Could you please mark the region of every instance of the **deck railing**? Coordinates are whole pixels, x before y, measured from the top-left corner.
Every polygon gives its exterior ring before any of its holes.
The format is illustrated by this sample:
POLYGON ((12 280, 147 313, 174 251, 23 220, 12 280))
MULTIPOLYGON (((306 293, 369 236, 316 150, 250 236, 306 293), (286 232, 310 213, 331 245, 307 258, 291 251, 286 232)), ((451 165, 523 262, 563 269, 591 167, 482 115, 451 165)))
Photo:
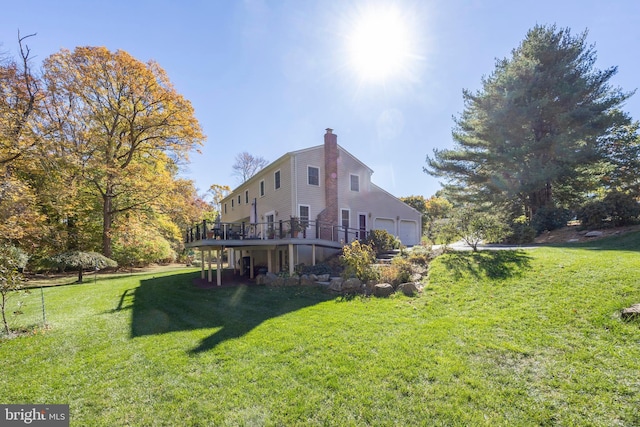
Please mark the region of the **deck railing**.
POLYGON ((185 243, 192 243, 207 240, 271 240, 296 238, 303 239, 318 239, 339 242, 343 244, 351 243, 352 241, 366 238, 366 231, 318 221, 304 221, 296 219, 280 220, 276 222, 261 222, 257 223, 239 222, 220 222, 210 223, 205 220, 186 230, 185 237, 185 243))

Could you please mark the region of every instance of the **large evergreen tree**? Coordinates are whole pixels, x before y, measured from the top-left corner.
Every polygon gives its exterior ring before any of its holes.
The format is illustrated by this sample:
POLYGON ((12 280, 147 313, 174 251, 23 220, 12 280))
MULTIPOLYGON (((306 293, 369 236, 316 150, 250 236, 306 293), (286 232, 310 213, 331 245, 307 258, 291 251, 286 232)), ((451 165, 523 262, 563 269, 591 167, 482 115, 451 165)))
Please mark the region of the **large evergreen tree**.
POLYGON ((434 157, 428 157, 425 172, 448 179, 445 190, 461 199, 508 204, 531 217, 537 209, 570 202, 576 195, 592 188, 598 181, 593 179, 593 167, 606 157, 605 143, 616 130, 630 123, 630 118, 618 109, 631 94, 610 86, 609 80, 618 72, 616 66, 601 71, 595 68, 596 54, 594 47, 586 44, 587 31, 573 37, 568 29, 558 29, 554 26, 537 26, 530 30, 521 45, 513 50, 510 58, 497 61, 495 71, 482 79, 482 89, 476 92, 463 91, 465 106, 463 113, 455 121, 453 132, 454 149, 434 150, 434 157))

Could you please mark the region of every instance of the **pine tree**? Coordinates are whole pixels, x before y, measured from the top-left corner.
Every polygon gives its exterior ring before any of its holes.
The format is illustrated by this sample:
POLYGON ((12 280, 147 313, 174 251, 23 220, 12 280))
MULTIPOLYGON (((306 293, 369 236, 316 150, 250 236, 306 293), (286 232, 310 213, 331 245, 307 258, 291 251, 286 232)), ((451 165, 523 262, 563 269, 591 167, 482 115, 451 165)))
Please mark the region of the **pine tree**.
POLYGON ((453 132, 454 149, 434 150, 434 157, 427 157, 426 173, 448 179, 445 190, 462 201, 480 201, 512 205, 531 218, 539 208, 570 202, 575 195, 591 189, 597 182, 591 178, 593 167, 604 159, 603 143, 613 131, 629 124, 630 118, 618 109, 632 94, 610 86, 609 81, 617 72, 616 66, 601 71, 595 68, 596 54, 594 47, 586 44, 587 31, 573 37, 568 29, 558 29, 554 26, 537 26, 530 30, 521 45, 512 51, 511 57, 497 61, 493 74, 482 79, 482 89, 475 93, 463 90, 465 105, 463 113, 455 121, 453 132))

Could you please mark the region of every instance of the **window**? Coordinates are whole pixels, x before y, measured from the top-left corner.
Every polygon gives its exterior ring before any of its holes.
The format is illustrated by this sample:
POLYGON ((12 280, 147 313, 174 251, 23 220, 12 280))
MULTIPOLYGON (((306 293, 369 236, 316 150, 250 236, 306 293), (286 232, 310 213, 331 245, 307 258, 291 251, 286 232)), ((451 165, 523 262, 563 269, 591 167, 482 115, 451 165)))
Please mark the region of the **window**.
POLYGON ((231 207, 233 210, 234 206, 234 199, 231 199, 231 207))
POLYGON ((238 195, 237 202, 238 205, 242 204, 241 203, 241 197, 242 196, 238 195))
POLYGON ((245 190, 245 203, 248 204, 249 202, 249 191, 247 190, 245 190))
POLYGON ((359 176, 357 175, 351 174, 350 177, 350 187, 351 191, 359 192, 359 176))
POLYGON ((281 175, 279 170, 274 173, 274 186, 276 190, 280 188, 281 185, 280 178, 281 175))
POLYGON ((350 227, 349 226, 350 220, 350 211, 347 209, 342 209, 341 212, 341 225, 346 228, 350 227))
POLYGON ((226 215, 227 211, 227 205, 225 202, 224 207, 224 212, 226 215))
POLYGON ((311 166, 308 166, 308 184, 310 185, 319 186, 319 168, 311 166))
POLYGON ((310 207, 307 205, 300 205, 299 208, 299 213, 300 225, 305 228, 309 227, 310 211, 310 207))
POLYGON ((260 187, 260 195, 262 198, 265 194, 265 184, 264 180, 261 180, 259 185, 260 187))

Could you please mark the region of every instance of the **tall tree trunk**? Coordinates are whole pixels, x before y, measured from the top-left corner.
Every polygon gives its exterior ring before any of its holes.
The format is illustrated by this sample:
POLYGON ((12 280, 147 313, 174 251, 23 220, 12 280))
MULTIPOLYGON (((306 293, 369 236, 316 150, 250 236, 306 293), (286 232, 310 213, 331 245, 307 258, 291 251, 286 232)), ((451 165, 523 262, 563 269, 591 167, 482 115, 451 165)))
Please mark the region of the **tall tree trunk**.
POLYGON ((112 203, 113 201, 113 184, 108 184, 106 191, 103 196, 103 222, 102 245, 102 254, 108 258, 111 258, 112 254, 112 240, 111 235, 113 219, 112 203))

